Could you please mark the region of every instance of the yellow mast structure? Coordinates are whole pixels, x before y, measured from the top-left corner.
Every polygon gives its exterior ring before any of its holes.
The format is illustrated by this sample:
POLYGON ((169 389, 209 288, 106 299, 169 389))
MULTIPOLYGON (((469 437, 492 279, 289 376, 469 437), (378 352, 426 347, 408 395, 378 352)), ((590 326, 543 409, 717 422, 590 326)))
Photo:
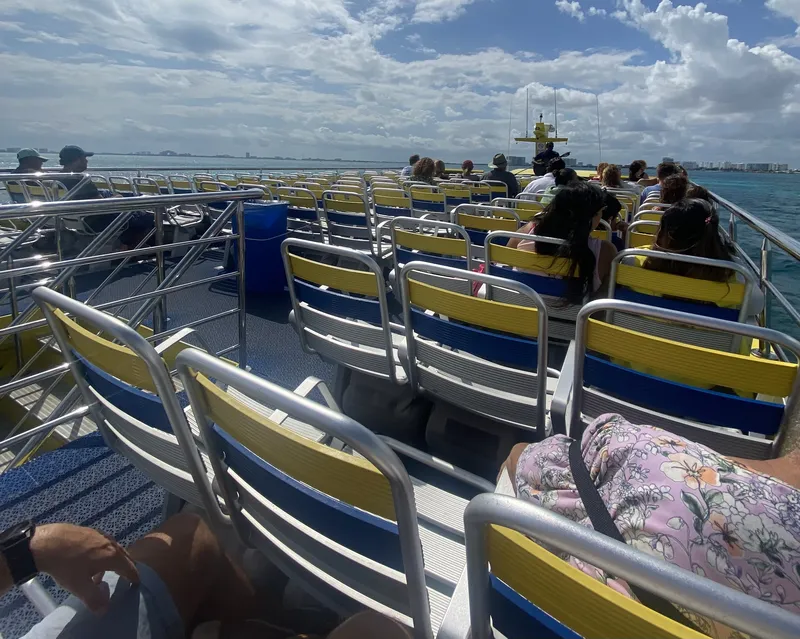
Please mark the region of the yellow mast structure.
MULTIPOLYGON (((545 145, 549 142, 558 143, 562 142, 564 143, 568 142, 568 138, 553 137, 549 137, 550 132, 555 132, 555 126, 543 122, 543 114, 540 114, 540 121, 535 123, 532 137, 517 137, 513 139, 517 142, 525 142, 535 144, 533 156, 537 155, 545 150, 545 145)), ((532 174, 532 169, 521 169, 514 171, 515 174, 522 175, 532 174)))

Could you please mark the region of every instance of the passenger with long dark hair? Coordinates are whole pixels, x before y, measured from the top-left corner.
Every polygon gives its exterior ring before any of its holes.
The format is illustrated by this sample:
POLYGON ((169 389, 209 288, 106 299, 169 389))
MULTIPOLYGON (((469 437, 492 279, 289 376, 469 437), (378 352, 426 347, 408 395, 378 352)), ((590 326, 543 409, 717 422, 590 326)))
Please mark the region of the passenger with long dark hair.
POLYGON ((422 182, 429 184, 434 185, 435 164, 433 159, 429 157, 424 157, 417 161, 413 168, 412 179, 413 181, 422 182))
MULTIPOLYGON (((696 199, 685 199, 672 206, 663 214, 653 247, 655 251, 727 261, 732 261, 734 256, 733 246, 720 235, 719 228, 719 216, 710 204, 704 200, 696 199)), ((734 272, 719 268, 695 265, 689 263, 648 257, 643 264, 645 268, 687 277, 723 282, 729 281, 734 272)))
POLYGON ((665 204, 675 204, 686 198, 689 183, 687 177, 679 173, 668 177, 664 181, 661 191, 661 202, 665 204))
POLYGON ((568 283, 567 298, 571 303, 581 304, 587 295, 598 291, 609 275, 611 262, 618 252, 611 242, 590 237, 599 224, 606 206, 606 193, 595 185, 579 181, 564 186, 545 209, 532 232, 532 239, 519 242, 519 249, 566 259, 571 263, 567 273, 568 283), (563 245, 535 241, 536 235, 565 240, 563 245))

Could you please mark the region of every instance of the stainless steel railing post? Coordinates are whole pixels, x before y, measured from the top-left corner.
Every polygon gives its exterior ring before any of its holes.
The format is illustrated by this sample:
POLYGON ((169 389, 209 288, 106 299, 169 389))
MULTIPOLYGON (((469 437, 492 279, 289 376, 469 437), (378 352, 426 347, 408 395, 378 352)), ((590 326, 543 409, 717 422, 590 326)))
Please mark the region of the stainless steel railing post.
MULTIPOLYGON (((153 311, 153 329, 155 334, 162 333, 165 329, 167 321, 166 310, 166 301, 165 297, 160 297, 153 311)), ((162 246, 164 241, 163 216, 165 211, 163 207, 156 207, 154 212, 155 222, 155 241, 157 246, 162 246)), ((156 253, 156 273, 157 287, 161 286, 165 278, 165 259, 163 250, 156 253)))
MULTIPOLYGON (((769 327, 770 315, 769 309, 770 303, 770 290, 768 285, 771 269, 771 247, 768 239, 764 237, 761 244, 760 251, 760 262, 759 283, 764 295, 764 304, 760 315, 759 322, 763 327, 769 327)), ((769 358, 771 351, 770 344, 763 340, 759 340, 759 351, 762 357, 769 358)))
MULTIPOLYGON (((12 276, 9 280, 10 306, 12 322, 19 314, 19 308, 16 284, 16 278, 12 276)), ((24 364, 24 359, 22 350, 23 346, 20 334, 15 334, 14 337, 16 361, 17 365, 17 371, 21 370, 24 364)), ((7 262, 9 270, 13 270, 13 258, 9 255, 7 262)))
POLYGON ((246 293, 245 276, 246 272, 245 265, 246 260, 245 237, 244 201, 237 202, 236 215, 239 237, 237 241, 238 298, 239 304, 238 329, 239 351, 239 367, 246 370, 247 362, 246 333, 246 314, 245 301, 246 293))

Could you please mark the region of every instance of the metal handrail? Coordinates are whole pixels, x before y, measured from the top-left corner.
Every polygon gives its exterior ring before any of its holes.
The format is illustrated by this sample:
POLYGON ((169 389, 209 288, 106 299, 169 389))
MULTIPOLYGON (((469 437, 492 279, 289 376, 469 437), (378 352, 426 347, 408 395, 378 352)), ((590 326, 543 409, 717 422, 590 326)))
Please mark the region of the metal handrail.
MULTIPOLYGON (((758 319, 760 326, 770 327, 771 319, 770 302, 774 300, 781 306, 798 327, 800 327, 800 313, 771 280, 772 248, 776 247, 795 260, 800 262, 800 242, 766 222, 753 215, 744 209, 711 191, 710 196, 717 205, 727 210, 729 215, 727 232, 723 231, 734 244, 737 254, 753 272, 764 295, 764 305, 758 319), (761 236, 758 264, 749 256, 737 241, 737 219, 761 236)), ((759 340, 758 354, 764 357, 770 357, 773 349, 781 360, 788 361, 788 357, 782 348, 759 340)))
MULTIPOLYGON (((239 229, 244 229, 243 205, 245 200, 262 199, 263 192, 260 188, 230 192, 148 196, 80 201, 62 200, 0 206, 0 219, 18 217, 36 218, 34 224, 57 220, 66 215, 82 217, 103 213, 119 213, 115 220, 103 231, 75 258, 47 262, 0 271, 0 279, 14 283, 15 278, 40 272, 59 270, 59 275, 51 280, 51 286, 63 284, 78 267, 123 258, 123 262, 95 289, 87 303, 109 283, 131 257, 155 254, 157 282, 156 290, 102 303, 94 308, 122 307, 135 302, 141 302, 128 324, 135 328, 148 314, 153 313, 155 334, 149 338, 155 342, 186 328, 180 325, 164 332, 165 311, 162 301, 170 293, 235 277, 239 278, 239 307, 190 322, 194 326, 235 314, 239 315, 239 342, 223 352, 240 349, 240 365, 246 365, 246 348, 243 286, 245 254, 241 233, 221 236, 221 232, 232 216, 236 216, 239 229), (200 238, 164 245, 160 225, 167 208, 176 205, 202 205, 220 201, 228 202, 228 206, 216 218, 200 238), (179 279, 210 245, 239 238, 239 266, 236 271, 177 285, 179 279), (143 239, 135 249, 115 253, 95 254, 118 232, 133 210, 154 209, 156 246, 145 247, 143 239), (164 251, 187 247, 187 252, 167 276, 163 267, 164 251)), ((76 412, 67 413, 78 398, 73 388, 51 413, 47 422, 31 430, 15 435, 26 419, 39 408, 28 412, 9 434, 10 442, 27 441, 7 468, 12 467, 31 452, 59 425, 79 418, 76 412)), ((31 383, 55 378, 43 395, 43 399, 66 374, 62 365, 25 376, 30 366, 50 345, 45 339, 42 348, 19 369, 10 382, 0 385, 0 396, 31 383)), ((0 332, 0 344, 13 334, 15 338, 21 333, 43 325, 42 321, 26 322, 36 305, 33 305, 16 315, 11 324, 0 332)), ((25 179, 27 174, 14 174, 10 179, 25 179)))
POLYGON ((70 214, 79 213, 85 215, 124 212, 183 204, 208 204, 221 201, 235 201, 263 199, 263 189, 248 189, 235 191, 163 195, 141 196, 121 198, 107 198, 88 200, 37 202, 22 204, 10 204, 0 206, 0 220, 24 217, 51 217, 56 219, 70 214))
POLYGON ((731 212, 738 218, 742 220, 751 228, 759 233, 773 244, 781 249, 796 260, 800 261, 800 241, 796 240, 784 232, 756 217, 744 209, 715 193, 711 192, 710 194, 713 200, 731 212))

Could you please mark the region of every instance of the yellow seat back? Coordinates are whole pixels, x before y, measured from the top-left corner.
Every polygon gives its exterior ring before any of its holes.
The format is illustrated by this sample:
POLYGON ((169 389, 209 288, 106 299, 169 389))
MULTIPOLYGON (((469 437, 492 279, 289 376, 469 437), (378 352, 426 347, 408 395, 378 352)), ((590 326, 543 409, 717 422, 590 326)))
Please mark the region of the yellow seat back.
POLYGON ((538 608, 586 639, 618 639, 622 637, 638 637, 652 639, 709 639, 702 634, 663 616, 584 573, 545 549, 521 533, 492 524, 487 529, 487 550, 492 573, 499 579, 538 608))
POLYGON ((202 374, 197 374, 196 379, 210 419, 248 449, 278 470, 292 478, 312 488, 363 510, 391 520, 396 520, 393 498, 388 480, 367 460, 307 439, 273 422, 223 390, 202 374))

